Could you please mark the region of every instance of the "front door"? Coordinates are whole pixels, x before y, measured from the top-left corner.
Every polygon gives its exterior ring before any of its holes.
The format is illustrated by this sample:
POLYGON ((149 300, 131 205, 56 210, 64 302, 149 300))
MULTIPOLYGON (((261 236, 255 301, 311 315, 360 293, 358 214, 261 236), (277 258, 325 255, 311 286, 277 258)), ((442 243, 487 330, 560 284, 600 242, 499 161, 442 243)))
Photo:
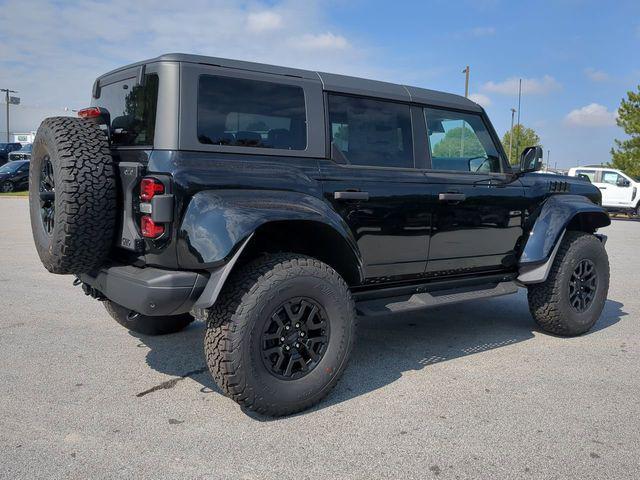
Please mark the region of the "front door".
POLYGON ((425 171, 426 180, 433 194, 431 200, 433 215, 431 236, 426 273, 432 276, 456 275, 477 271, 509 270, 515 267, 517 259, 515 253, 516 245, 523 232, 523 221, 526 204, 524 189, 521 183, 513 174, 506 172, 505 159, 497 145, 497 141, 482 115, 429 108, 424 110, 426 120, 430 155, 430 169, 425 171))
POLYGON ((412 123, 412 108, 406 104, 348 96, 329 94, 327 98, 332 156, 332 160, 323 160, 319 162, 324 195, 349 226, 357 242, 364 261, 366 282, 392 281, 423 275, 426 264, 429 234, 430 214, 425 189, 423 170, 415 168, 412 123))
POLYGON ((603 205, 611 207, 627 207, 632 205, 633 189, 629 180, 615 171, 607 170, 603 170, 599 179, 595 184, 601 191, 603 200, 603 205))

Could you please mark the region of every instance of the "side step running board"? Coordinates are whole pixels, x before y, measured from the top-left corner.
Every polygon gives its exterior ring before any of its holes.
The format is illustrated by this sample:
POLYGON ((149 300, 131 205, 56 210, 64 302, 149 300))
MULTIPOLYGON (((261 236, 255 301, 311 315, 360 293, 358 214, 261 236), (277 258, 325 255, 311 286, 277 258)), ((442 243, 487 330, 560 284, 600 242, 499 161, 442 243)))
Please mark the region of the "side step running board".
POLYGON ((366 316, 372 316, 452 304, 471 300, 495 297, 516 293, 519 287, 512 281, 486 285, 479 285, 471 287, 434 291, 414 294, 410 296, 365 300, 357 303, 356 307, 359 314, 366 316))

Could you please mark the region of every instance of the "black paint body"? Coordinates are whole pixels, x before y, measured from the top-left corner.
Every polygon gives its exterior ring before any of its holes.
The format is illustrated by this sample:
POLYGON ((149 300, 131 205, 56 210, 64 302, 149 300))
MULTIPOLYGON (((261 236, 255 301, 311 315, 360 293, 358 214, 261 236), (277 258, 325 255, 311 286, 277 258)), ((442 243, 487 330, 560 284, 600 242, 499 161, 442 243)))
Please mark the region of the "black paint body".
POLYGON ((346 278, 353 289, 382 287, 399 283, 420 283, 436 278, 454 278, 484 274, 517 273, 520 265, 544 262, 549 256, 557 240, 570 223, 579 221, 583 229, 594 231, 610 222, 600 205, 600 193, 593 185, 578 179, 533 173, 517 175, 509 165, 483 108, 459 96, 347 77, 203 57, 168 55, 109 73, 97 81, 104 83, 142 68, 160 73, 160 101, 154 145, 147 148, 122 148, 114 151, 117 160, 138 162, 145 167, 147 175, 168 176, 175 201, 173 220, 163 237, 144 241, 144 251, 132 252, 116 247, 114 256, 124 262, 178 270, 211 271, 226 264, 251 235, 271 225, 270 233, 318 232, 304 238, 309 251, 325 251, 328 257, 339 250, 340 272, 354 272, 346 278), (199 72, 260 78, 301 86, 305 91, 307 105, 309 149, 299 152, 197 144, 194 113, 197 77, 199 72), (327 91, 406 103, 412 110, 414 168, 388 168, 347 165, 332 158, 326 123, 327 91), (422 107, 448 108, 481 114, 500 150, 502 173, 480 173, 432 170, 422 107), (368 199, 336 198, 335 192, 367 192, 368 199), (442 201, 442 193, 465 194, 462 201, 442 201))

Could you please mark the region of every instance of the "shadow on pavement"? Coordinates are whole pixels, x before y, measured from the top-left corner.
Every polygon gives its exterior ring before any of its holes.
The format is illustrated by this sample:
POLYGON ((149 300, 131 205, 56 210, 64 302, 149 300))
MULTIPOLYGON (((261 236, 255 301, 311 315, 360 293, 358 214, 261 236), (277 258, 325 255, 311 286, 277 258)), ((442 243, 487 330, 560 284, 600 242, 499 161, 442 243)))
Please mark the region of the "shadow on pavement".
MULTIPOLYGON (((529 313, 525 293, 513 296, 466 303, 416 312, 359 319, 358 339, 344 377, 333 392, 313 410, 319 410, 381 388, 399 379, 404 372, 424 369, 430 365, 511 345, 533 338, 536 327, 529 313)), ((130 333, 141 340, 139 346, 150 348, 146 359, 150 368, 175 378, 137 394, 141 396, 172 387, 179 381, 189 377, 199 382, 203 393, 221 393, 206 368, 203 350, 204 323, 196 322, 181 333, 154 338, 130 333)), ((620 302, 608 300, 602 315, 588 336, 612 326, 626 315, 620 302)), ((263 421, 271 419, 247 412, 253 418, 263 421)))

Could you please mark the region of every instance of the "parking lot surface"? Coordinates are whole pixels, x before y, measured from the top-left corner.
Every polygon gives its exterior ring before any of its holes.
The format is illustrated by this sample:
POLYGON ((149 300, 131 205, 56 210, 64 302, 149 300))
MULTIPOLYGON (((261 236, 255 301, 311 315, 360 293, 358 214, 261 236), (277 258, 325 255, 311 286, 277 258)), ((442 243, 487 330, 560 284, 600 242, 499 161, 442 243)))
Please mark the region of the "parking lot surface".
POLYGON ((298 478, 423 478, 458 479, 521 478, 640 479, 640 334, 638 330, 640 269, 640 221, 616 220, 605 230, 611 266, 611 289, 604 313, 592 332, 579 338, 557 338, 537 331, 529 314, 524 290, 517 295, 408 314, 361 320, 358 342, 345 376, 330 396, 314 409, 289 418, 271 419, 249 414, 220 394, 205 368, 202 348, 204 325, 197 322, 181 333, 158 338, 133 335, 111 320, 100 303, 85 296, 69 276, 48 275, 40 263, 32 243, 26 199, 8 198, 0 200, 0 478, 298 478))

